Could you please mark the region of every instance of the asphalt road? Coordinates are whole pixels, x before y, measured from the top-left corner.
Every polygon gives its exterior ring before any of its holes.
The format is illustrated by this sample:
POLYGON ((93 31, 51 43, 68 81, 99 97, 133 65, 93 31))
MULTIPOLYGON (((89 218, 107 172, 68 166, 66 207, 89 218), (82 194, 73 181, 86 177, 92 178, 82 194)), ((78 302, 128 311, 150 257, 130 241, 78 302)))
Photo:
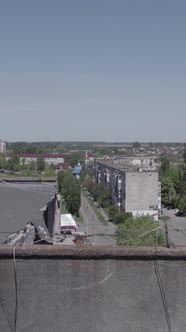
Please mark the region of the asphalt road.
MULTIPOLYGON (((170 241, 174 243, 176 247, 177 246, 186 246, 186 217, 179 217, 175 216, 174 211, 175 210, 170 210, 164 209, 163 211, 165 216, 169 216, 171 218, 167 220, 168 232, 169 237, 170 241)), ((164 223, 161 222, 162 226, 164 223)))
POLYGON ((40 210, 50 199, 53 195, 55 191, 54 184, 16 184, 0 183, 0 243, 4 242, 7 236, 5 232, 10 233, 16 232, 24 228, 27 222, 32 221, 36 226, 40 226, 44 227, 44 221, 40 210))
POLYGON ((112 223, 108 222, 107 221, 106 225, 102 224, 98 219, 95 213, 89 203, 87 199, 82 195, 81 198, 81 214, 83 215, 84 221, 84 225, 80 225, 79 230, 79 231, 83 231, 87 233, 90 237, 90 242, 94 245, 104 245, 102 246, 114 245, 116 244, 115 239, 111 236, 108 235, 114 235, 115 233, 115 227, 112 223))

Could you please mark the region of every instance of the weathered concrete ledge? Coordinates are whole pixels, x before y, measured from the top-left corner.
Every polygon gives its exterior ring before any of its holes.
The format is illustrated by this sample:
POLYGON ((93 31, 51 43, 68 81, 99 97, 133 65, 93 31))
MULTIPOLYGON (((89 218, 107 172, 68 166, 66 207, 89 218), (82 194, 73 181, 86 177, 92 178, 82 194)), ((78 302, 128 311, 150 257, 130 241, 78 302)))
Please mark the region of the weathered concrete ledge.
MULTIPOLYGON (((35 259, 39 258, 44 259, 56 258, 63 259, 119 259, 133 260, 131 259, 151 260, 155 258, 159 259, 174 260, 179 259, 186 260, 186 247, 182 247, 171 249, 163 247, 156 247, 156 251, 154 247, 140 247, 114 246, 105 247, 98 246, 94 247, 84 246, 78 246, 74 247, 68 246, 42 245, 37 245, 25 246, 17 246, 15 251, 16 253, 16 258, 30 258, 35 259)), ((13 257, 13 246, 3 245, 0 248, 0 259, 9 259, 13 257)))
POLYGON ((15 183, 36 183, 49 182, 53 183, 56 182, 56 177, 20 177, 16 177, 12 176, 8 177, 4 176, 6 177, 0 177, 0 182, 15 183))

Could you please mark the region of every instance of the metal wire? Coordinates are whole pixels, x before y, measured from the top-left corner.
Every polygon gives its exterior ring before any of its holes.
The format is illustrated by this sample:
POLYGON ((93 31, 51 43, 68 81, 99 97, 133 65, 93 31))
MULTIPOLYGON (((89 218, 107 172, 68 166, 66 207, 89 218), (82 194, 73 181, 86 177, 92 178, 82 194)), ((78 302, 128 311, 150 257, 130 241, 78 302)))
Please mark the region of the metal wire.
POLYGON ((13 250, 13 254, 14 270, 14 274, 15 290, 15 303, 14 320, 14 331, 16 332, 17 330, 17 321, 18 305, 18 291, 17 280, 17 276, 16 259, 16 246, 15 244, 13 250))
POLYGON ((5 317, 7 321, 11 331, 12 331, 11 319, 10 318, 8 311, 7 311, 3 302, 3 300, 0 296, 0 303, 5 317))

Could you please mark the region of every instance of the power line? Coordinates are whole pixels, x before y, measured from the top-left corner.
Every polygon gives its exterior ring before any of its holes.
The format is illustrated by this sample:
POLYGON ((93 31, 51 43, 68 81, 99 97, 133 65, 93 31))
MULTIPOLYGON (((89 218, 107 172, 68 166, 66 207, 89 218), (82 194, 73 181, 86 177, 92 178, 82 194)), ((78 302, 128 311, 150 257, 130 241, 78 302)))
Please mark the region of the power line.
POLYGON ((15 303, 14 320, 14 331, 16 332, 17 330, 17 320, 18 304, 18 293, 17 280, 17 276, 16 259, 16 245, 15 243, 13 250, 13 254, 14 270, 14 274, 15 290, 15 303))
MULTIPOLYGON (((145 232, 146 233, 136 232, 129 233, 127 232, 121 232, 122 234, 129 235, 136 235, 143 236, 147 234, 155 231, 159 229, 163 228, 163 226, 160 226, 156 228, 145 232)), ((90 236, 98 235, 102 236, 106 235, 111 236, 115 236, 115 234, 103 233, 97 233, 93 234, 90 234, 90 236)), ((8 231, 10 232, 4 231, 0 231, 0 234, 8 234, 17 233, 21 231, 8 231)), ((55 235, 55 233, 53 234, 48 233, 45 235, 51 235, 49 236, 55 235)), ((25 232, 25 234, 34 234, 31 232, 25 232)), ((36 234, 42 234, 44 233, 38 232, 33 233, 36 234)), ((72 234, 75 235, 75 232, 72 234)), ((89 236, 88 234, 87 236, 89 236)))
POLYGON ((4 302, 3 304, 3 300, 0 296, 0 303, 4 314, 9 326, 11 331, 12 331, 11 320, 9 316, 9 314, 5 307, 4 302))

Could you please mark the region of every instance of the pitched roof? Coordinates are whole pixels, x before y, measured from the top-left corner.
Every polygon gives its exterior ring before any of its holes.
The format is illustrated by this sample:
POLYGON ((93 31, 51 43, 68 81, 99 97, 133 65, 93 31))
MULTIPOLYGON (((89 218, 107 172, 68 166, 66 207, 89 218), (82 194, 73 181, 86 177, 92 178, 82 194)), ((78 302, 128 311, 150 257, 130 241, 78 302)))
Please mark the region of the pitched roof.
POLYGON ((72 168, 70 164, 67 162, 65 163, 59 163, 54 167, 57 169, 71 169, 72 168))

